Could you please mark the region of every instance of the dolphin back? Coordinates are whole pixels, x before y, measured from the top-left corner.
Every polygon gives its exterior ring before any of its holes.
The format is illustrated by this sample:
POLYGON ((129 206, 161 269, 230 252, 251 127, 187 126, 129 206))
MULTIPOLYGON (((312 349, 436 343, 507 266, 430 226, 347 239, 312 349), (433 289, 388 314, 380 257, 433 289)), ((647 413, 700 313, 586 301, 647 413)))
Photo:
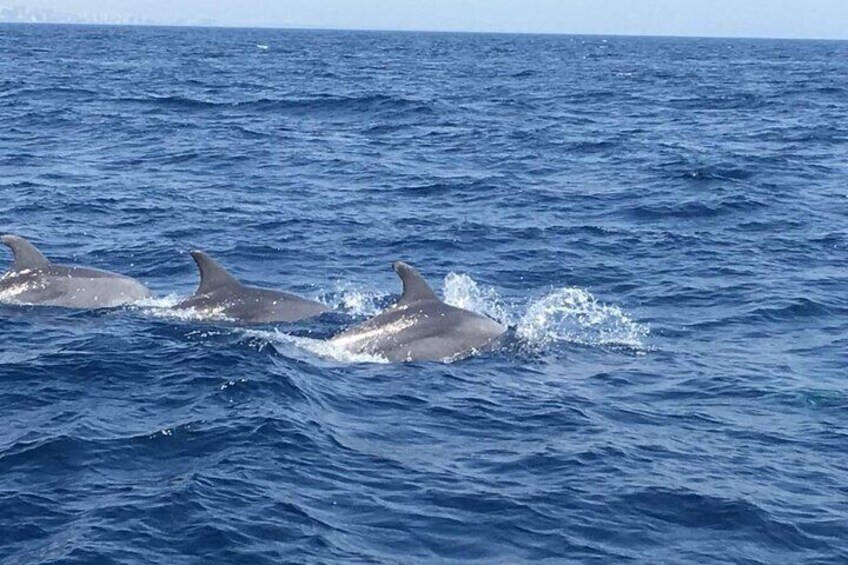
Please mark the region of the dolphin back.
POLYGON ((50 263, 42 253, 31 243, 25 239, 15 235, 8 234, 0 237, 0 241, 9 247, 13 254, 14 260, 11 271, 35 270, 42 269, 48 266, 50 263))
POLYGON ((150 296, 150 291, 142 284, 134 279, 112 272, 84 267, 59 265, 52 263, 33 245, 24 238, 13 235, 2 235, 0 241, 10 247, 14 256, 14 263, 9 273, 3 277, 2 288, 8 301, 21 304, 85 309, 114 307, 133 302, 150 296))
POLYGON ((495 321, 470 311, 449 305, 440 300, 422 277, 408 264, 396 261, 392 266, 403 282, 403 295, 393 306, 368 320, 335 336, 331 340, 334 344, 354 353, 365 353, 382 357, 391 362, 417 361, 451 361, 492 347, 506 331, 506 327, 495 321))
POLYGON ((197 265, 200 273, 200 282, 195 295, 201 295, 208 294, 225 289, 229 287, 236 288, 241 286, 238 280, 228 272, 206 253, 198 250, 194 250, 190 252, 197 265))
POLYGON ((190 252, 198 267, 201 279, 197 290, 193 296, 174 306, 175 309, 194 309, 200 317, 222 315, 235 323, 248 324, 257 324, 279 322, 292 322, 319 315, 327 310, 326 305, 286 292, 248 286, 241 283, 206 253, 196 250, 190 252))
POLYGON ((401 279, 403 286, 403 292, 401 297, 395 305, 402 306, 415 302, 426 300, 439 300, 435 293, 419 273, 410 265, 401 261, 395 261, 392 266, 395 271, 401 279))
POLYGON ((12 250, 14 261, 12 268, 3 280, 3 288, 12 302, 24 304, 86 309, 120 306, 150 296, 150 291, 142 284, 134 279, 116 273, 83 267, 58 265, 50 262, 32 243, 19 236, 8 234, 1 236, 0 240, 12 250))

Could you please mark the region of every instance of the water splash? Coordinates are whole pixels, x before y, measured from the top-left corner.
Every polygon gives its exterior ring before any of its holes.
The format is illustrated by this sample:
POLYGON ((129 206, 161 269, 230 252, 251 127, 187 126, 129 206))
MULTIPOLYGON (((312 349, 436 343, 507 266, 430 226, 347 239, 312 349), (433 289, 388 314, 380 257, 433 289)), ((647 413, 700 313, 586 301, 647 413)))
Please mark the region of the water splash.
POLYGON ((513 321, 512 308, 506 304, 495 289, 491 287, 481 286, 469 275, 450 272, 445 278, 443 284, 443 295, 445 303, 489 317, 505 325, 512 325, 513 321))
POLYGON ((285 347, 293 346, 297 349, 304 350, 319 357, 342 363, 368 363, 387 364, 388 360, 378 355, 351 352, 336 343, 329 340, 324 340, 292 335, 276 330, 272 331, 256 330, 244 330, 245 335, 256 338, 272 344, 281 345, 285 347))
POLYGON ((173 293, 165 296, 161 296, 144 298, 134 303, 133 306, 140 308, 161 309, 171 308, 183 300, 185 298, 173 293))
POLYGON ((152 297, 143 299, 129 306, 156 318, 173 319, 192 322, 197 321, 220 321, 225 322, 234 321, 223 313, 225 308, 223 305, 216 308, 210 308, 198 309, 194 308, 174 309, 173 307, 180 303, 185 298, 175 294, 170 294, 163 297, 152 297))
MULTIPOLYGON (((535 351, 542 351, 560 344, 574 344, 593 347, 625 348, 637 351, 647 351, 646 340, 650 333, 647 325, 636 322, 619 307, 599 302, 589 291, 575 287, 558 288, 539 299, 531 302, 525 308, 517 307, 503 299, 495 288, 480 284, 467 274, 451 272, 444 277, 442 293, 445 303, 489 317, 514 329, 516 336, 523 345, 535 351)), ((246 330, 246 334, 272 344, 283 345, 289 350, 298 349, 319 357, 342 363, 387 363, 386 359, 375 355, 352 353, 340 344, 325 340, 292 335, 278 330, 268 331, 246 330)), ((390 294, 346 285, 322 296, 321 301, 332 309, 357 317, 370 317, 383 311, 390 303, 390 294)), ((173 294, 162 297, 145 299, 132 306, 155 317, 192 321, 230 321, 219 308, 200 311, 194 309, 176 310, 171 308, 183 299, 179 295, 173 294)))
POLYGON ((650 333, 649 327, 635 321, 619 307, 600 302, 587 290, 575 287, 558 288, 539 299, 529 303, 523 310, 505 301, 494 288, 479 285, 473 278, 465 274, 450 273, 445 277, 443 291, 445 302, 487 316, 515 329, 516 336, 532 349, 542 350, 560 343, 567 343, 595 347, 618 347, 641 351, 647 350, 646 341, 650 333))
POLYGON ((516 332, 517 336, 532 347, 538 349, 548 347, 556 342, 593 346, 622 347, 642 351, 646 349, 645 341, 650 332, 648 325, 636 323, 618 306, 600 303, 589 291, 574 287, 557 289, 529 305, 525 313, 518 322, 516 332))
POLYGON ((339 285, 335 291, 317 299, 332 310, 338 310, 354 316, 371 317, 384 310, 389 294, 367 290, 355 286, 339 285))
POLYGON ((11 303, 16 303, 16 297, 26 292, 35 288, 34 286, 27 284, 19 284, 17 285, 10 286, 0 291, 0 302, 11 303))
POLYGON ((33 271, 30 270, 22 270, 7 273, 0 278, 0 282, 4 282, 10 285, 0 291, 0 302, 25 305, 26 303, 17 300, 18 296, 32 290, 36 290, 45 288, 45 283, 36 281, 38 279, 26 279, 25 276, 33 271), (14 283, 16 278, 21 278, 22 282, 14 283))

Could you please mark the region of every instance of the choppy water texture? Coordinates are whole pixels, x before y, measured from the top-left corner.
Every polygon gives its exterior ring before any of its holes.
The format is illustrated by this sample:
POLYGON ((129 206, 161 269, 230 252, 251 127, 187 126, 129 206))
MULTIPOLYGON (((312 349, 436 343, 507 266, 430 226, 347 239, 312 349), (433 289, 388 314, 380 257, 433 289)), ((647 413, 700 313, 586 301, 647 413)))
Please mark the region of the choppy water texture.
POLYGON ((848 43, 819 42, 92 27, 0 26, 0 231, 30 236, 52 259, 116 270, 148 282, 159 298, 141 306, 94 313, 0 305, 0 557, 3 563, 131 563, 516 562, 540 559, 576 563, 848 563, 848 233, 848 43), (389 261, 412 262, 451 301, 509 322, 512 335, 502 350, 456 363, 379 364, 330 352, 322 340, 384 307, 400 289, 389 261), (192 292, 197 279, 189 248, 205 249, 247 282, 297 291, 341 310, 299 325, 245 329, 170 316, 165 306, 192 292))

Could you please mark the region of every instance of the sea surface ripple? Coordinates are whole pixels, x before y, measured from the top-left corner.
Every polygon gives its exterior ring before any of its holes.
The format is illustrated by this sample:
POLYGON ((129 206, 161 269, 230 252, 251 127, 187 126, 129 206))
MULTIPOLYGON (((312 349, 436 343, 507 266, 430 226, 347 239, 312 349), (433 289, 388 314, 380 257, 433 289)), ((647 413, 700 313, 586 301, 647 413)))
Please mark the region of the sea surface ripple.
POLYGON ((52 259, 119 271, 147 282, 158 298, 132 307, 91 313, 0 304, 0 563, 355 563, 478 562, 826 564, 848 562, 848 50, 846 42, 73 26, 3 25, 0 29, 0 231, 28 236, 52 259), (323 340, 389 305, 401 287, 389 264, 398 258, 412 263, 449 301, 508 322, 511 338, 499 351, 453 363, 383 364, 330 351, 323 340), (318 298, 339 311, 302 324, 245 329, 170 314, 167 307, 193 292, 198 276, 187 250, 205 249, 245 281, 318 298))

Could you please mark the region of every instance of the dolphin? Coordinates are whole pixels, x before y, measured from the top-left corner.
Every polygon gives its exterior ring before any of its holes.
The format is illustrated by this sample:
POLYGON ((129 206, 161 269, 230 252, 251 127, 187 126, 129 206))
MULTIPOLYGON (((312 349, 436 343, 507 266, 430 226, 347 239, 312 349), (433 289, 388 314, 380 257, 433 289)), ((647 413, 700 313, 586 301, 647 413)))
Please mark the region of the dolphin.
POLYGON ((52 306, 82 309, 115 307, 150 297, 150 291, 141 283, 129 277, 106 271, 84 267, 59 265, 50 262, 33 244, 21 237, 7 234, 0 237, 0 241, 11 249, 14 259, 11 269, 0 278, 0 299, 18 304, 52 306))
POLYGON ((177 309, 193 309, 203 314, 208 312, 217 315, 222 315, 242 324, 258 324, 278 322, 292 322, 316 316, 329 310, 326 306, 316 301, 306 299, 291 293, 243 285, 209 256, 201 251, 195 250, 190 252, 199 269, 201 280, 197 290, 193 296, 173 307, 177 309))
POLYGON ((386 310, 361 324, 345 331, 332 338, 331 343, 353 353, 362 353, 381 357, 391 362, 418 361, 452 361, 494 346, 508 328, 487 317, 449 305, 439 299, 423 278, 408 264, 398 261, 392 267, 402 280, 403 292, 399 300, 386 310))

